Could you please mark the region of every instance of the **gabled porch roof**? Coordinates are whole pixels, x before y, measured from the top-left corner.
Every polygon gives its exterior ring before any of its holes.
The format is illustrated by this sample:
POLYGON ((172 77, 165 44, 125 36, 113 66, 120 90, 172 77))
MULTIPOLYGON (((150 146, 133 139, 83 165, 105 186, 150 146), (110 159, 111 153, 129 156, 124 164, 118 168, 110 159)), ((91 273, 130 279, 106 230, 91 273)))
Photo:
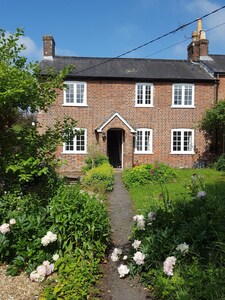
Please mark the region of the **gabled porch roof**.
POLYGON ((105 121, 96 128, 96 131, 99 133, 101 133, 105 127, 106 126, 115 118, 118 117, 121 121, 123 123, 129 128, 131 133, 136 133, 136 130, 121 116, 117 111, 114 113, 106 119, 105 120, 105 121))

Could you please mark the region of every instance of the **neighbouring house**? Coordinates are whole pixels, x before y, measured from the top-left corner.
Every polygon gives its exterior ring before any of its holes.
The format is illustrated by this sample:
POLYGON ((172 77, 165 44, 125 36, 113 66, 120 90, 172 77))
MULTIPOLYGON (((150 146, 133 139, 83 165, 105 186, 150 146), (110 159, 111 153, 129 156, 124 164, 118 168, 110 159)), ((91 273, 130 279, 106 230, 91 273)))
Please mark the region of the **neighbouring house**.
POLYGON ((188 60, 179 60, 119 58, 75 57, 55 55, 55 42, 52 36, 43 36, 43 59, 40 64, 43 75, 50 66, 57 71, 71 64, 76 66, 64 80, 67 87, 64 91, 59 91, 57 100, 50 108, 47 113, 39 112, 37 120, 43 127, 52 125, 55 119, 69 116, 77 120, 77 129, 81 129, 81 134, 63 145, 59 145, 57 155, 68 162, 62 167, 61 172, 73 172, 80 171, 85 164, 85 159, 90 149, 94 148, 107 155, 113 167, 124 169, 140 164, 147 163, 162 162, 175 167, 191 167, 200 161, 204 155, 207 145, 203 134, 196 126, 201 119, 205 110, 210 107, 221 98, 225 98, 225 56, 208 55, 208 42, 202 29, 201 20, 198 21, 198 30, 192 34, 192 41, 188 47, 188 60))

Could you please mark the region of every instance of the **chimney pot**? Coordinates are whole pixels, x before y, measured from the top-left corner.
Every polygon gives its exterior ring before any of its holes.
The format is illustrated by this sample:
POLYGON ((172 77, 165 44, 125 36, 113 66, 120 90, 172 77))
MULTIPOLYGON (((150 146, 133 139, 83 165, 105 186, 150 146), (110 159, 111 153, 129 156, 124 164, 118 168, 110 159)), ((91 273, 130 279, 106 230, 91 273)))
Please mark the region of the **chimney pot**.
POLYGON ((43 57, 44 59, 53 60, 55 55, 55 42, 53 36, 49 35, 44 35, 43 38, 43 57))

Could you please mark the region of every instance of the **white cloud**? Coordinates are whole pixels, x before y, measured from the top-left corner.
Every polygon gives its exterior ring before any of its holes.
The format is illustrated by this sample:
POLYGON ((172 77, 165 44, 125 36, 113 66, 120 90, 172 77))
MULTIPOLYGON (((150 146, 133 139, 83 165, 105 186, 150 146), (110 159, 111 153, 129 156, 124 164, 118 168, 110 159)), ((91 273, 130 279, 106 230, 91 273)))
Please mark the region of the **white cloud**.
POLYGON ((19 40, 20 45, 21 44, 24 44, 26 48, 22 53, 22 54, 30 60, 40 60, 42 56, 42 49, 38 48, 34 41, 29 37, 27 36, 21 36, 19 40))

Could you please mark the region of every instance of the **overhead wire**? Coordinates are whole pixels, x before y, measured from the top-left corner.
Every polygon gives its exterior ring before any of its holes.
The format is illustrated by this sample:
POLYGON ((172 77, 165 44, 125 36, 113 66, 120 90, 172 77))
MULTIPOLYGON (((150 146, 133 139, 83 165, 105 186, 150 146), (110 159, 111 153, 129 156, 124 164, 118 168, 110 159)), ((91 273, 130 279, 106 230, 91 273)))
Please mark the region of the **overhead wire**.
POLYGON ((121 54, 111 58, 109 58, 99 63, 84 69, 78 71, 73 73, 75 75, 88 70, 92 69, 109 62, 114 60, 125 56, 146 46, 164 38, 170 35, 174 34, 179 31, 187 27, 196 22, 200 19, 203 19, 225 8, 225 5, 208 13, 199 18, 197 18, 187 23, 180 26, 175 29, 168 32, 159 36, 159 37, 153 39, 143 44, 136 47, 121 54))

